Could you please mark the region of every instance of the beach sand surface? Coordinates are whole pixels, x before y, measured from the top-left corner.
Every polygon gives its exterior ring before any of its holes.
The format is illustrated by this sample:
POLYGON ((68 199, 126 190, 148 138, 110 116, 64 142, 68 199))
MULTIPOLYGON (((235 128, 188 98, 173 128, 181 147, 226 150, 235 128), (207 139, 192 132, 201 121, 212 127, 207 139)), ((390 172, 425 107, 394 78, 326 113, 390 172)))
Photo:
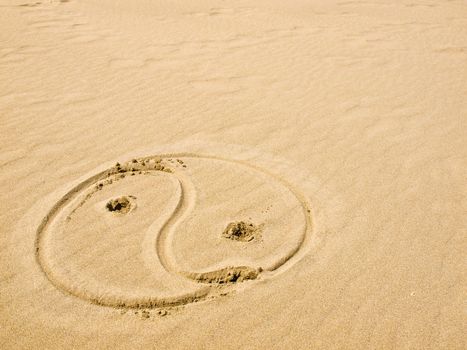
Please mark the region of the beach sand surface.
POLYGON ((190 0, 0 0, 0 349, 466 349, 467 153, 467 2, 460 0, 288 0, 190 0))

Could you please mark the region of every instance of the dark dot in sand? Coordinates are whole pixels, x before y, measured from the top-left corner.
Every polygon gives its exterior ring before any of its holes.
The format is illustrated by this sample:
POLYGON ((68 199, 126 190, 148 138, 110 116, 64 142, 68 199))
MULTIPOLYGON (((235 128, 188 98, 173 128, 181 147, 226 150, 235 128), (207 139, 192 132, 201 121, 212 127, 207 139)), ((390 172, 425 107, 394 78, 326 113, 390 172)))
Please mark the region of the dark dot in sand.
POLYGON ((113 212, 124 214, 128 213, 132 208, 132 202, 125 196, 123 196, 118 198, 112 199, 111 200, 107 202, 106 207, 108 211, 113 212))
POLYGON ((241 221, 229 223, 221 235, 225 238, 238 241, 248 242, 252 240, 261 236, 261 232, 262 226, 257 226, 250 222, 241 221))

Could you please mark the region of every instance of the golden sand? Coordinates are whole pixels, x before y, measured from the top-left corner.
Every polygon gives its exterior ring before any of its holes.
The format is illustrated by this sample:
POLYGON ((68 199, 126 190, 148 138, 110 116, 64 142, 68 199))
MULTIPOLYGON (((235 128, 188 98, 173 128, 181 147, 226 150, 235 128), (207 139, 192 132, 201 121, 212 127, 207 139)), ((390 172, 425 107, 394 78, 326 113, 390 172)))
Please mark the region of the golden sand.
POLYGON ((467 5, 466 1, 404 0, 393 1, 291 0, 228 1, 110 0, 1 0, 0 9, 0 349, 466 349, 465 312, 467 229, 467 5))

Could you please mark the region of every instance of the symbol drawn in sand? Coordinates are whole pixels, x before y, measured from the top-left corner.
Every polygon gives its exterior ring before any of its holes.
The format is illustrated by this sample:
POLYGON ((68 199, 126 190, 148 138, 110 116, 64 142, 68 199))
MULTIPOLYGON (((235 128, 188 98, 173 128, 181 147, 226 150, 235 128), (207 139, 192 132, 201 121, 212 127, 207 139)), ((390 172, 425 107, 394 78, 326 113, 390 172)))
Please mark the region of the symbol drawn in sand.
POLYGON ((298 259, 297 252, 301 249, 311 230, 310 209, 304 197, 283 180, 269 171, 242 161, 185 153, 140 158, 116 165, 85 180, 66 193, 53 207, 37 229, 36 246, 36 258, 46 276, 55 287, 67 293, 95 304, 114 307, 142 308, 176 306, 224 295, 235 288, 239 282, 272 276, 298 259))

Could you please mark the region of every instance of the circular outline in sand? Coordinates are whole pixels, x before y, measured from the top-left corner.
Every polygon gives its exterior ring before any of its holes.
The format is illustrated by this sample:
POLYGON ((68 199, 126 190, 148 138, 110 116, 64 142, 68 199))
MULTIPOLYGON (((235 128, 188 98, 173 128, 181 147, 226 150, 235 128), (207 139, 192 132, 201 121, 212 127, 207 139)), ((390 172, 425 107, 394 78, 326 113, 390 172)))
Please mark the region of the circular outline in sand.
MULTIPOLYGON (((216 291, 211 287, 205 287, 193 292, 171 297, 146 296, 139 298, 123 297, 109 294, 101 295, 92 292, 68 285, 55 276, 53 270, 48 265, 41 253, 43 250, 41 246, 46 231, 56 218, 58 214, 64 206, 79 195, 82 191, 98 181, 107 179, 111 174, 112 166, 81 182, 68 191, 55 203, 42 220, 36 231, 35 248, 35 258, 46 278, 59 290, 65 293, 101 306, 124 308, 151 308, 183 305, 203 300, 210 296, 216 296, 216 291)), ((223 158, 223 157, 180 152, 182 153, 168 153, 157 155, 141 157, 137 159, 174 158, 189 158, 210 159, 239 164, 264 174, 272 178, 290 191, 301 205, 305 221, 305 225, 302 235, 298 244, 274 264, 265 270, 272 273, 288 263, 301 249, 309 237, 312 227, 311 210, 304 195, 297 191, 292 185, 282 178, 268 170, 241 160, 223 158)), ((160 250, 156 248, 159 259, 164 268, 168 271, 199 282, 204 281, 207 276, 221 272, 225 269, 203 273, 197 273, 177 270, 160 254, 160 250)), ((260 269, 255 269, 245 266, 230 267, 238 274, 247 269, 247 273, 256 272, 253 279, 264 270, 260 269)), ((160 231, 167 226, 176 213, 180 206, 180 204, 163 225, 160 231)), ((159 242, 162 235, 158 234, 155 241, 159 242)), ((180 221, 177 217, 175 224, 180 221)))

